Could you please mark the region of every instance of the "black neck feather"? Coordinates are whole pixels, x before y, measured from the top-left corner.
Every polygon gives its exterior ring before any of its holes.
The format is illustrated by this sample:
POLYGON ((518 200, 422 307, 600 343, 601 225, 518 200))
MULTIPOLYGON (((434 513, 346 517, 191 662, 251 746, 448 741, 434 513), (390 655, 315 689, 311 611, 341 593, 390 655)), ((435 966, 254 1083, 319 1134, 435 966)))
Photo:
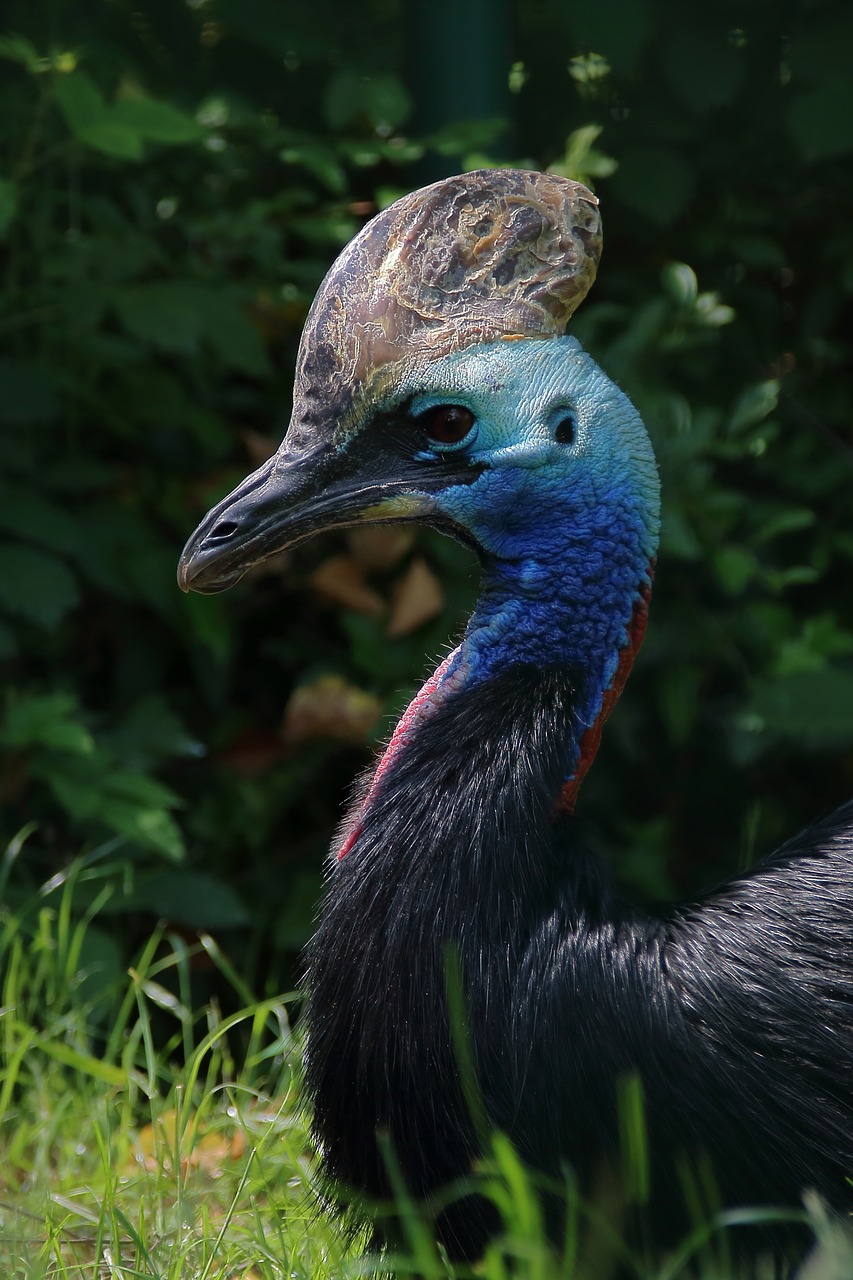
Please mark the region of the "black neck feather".
MULTIPOLYGON (((477 1144, 460 1086, 446 1007, 447 947, 454 950, 461 968, 478 1072, 482 1074, 511 1038, 512 988, 535 927, 558 898, 573 900, 576 917, 601 914, 608 896, 596 864, 581 853, 572 817, 555 815, 555 803, 577 733, 574 711, 579 684, 569 670, 519 667, 450 697, 427 718, 397 754, 361 818, 358 840, 332 871, 321 922, 309 954, 307 1083, 315 1104, 315 1132, 324 1149, 326 1171, 337 1181, 383 1197, 389 1189, 375 1139, 376 1130, 390 1132, 415 1193, 425 1193, 466 1171, 477 1144)), ((510 1094, 513 1084, 501 1067, 510 1094)))
MULTIPOLYGON (((447 948, 459 962, 476 1084, 490 1124, 509 1133, 530 1165, 556 1177, 568 1163, 586 1193, 620 1162, 619 1088, 631 1076, 643 1084, 656 1238, 670 1240, 690 1224, 678 1191, 684 1169, 712 1170, 722 1204, 798 1203, 803 1187, 817 1187, 832 1203, 849 1203, 846 1176, 853 1171, 853 989, 846 946, 853 909, 853 806, 691 909, 652 920, 615 900, 596 860, 584 849, 575 820, 553 806, 578 729, 574 712, 584 692, 570 670, 519 667, 447 697, 402 743, 359 816, 359 832, 348 853, 333 866, 319 927, 308 956, 306 1084, 314 1105, 314 1131, 337 1196, 350 1187, 361 1201, 388 1197, 390 1187, 377 1135, 387 1133, 411 1193, 427 1197, 468 1172, 480 1148, 462 1084, 447 1001, 447 948)), ((481 1200, 446 1210, 440 1232, 452 1253, 475 1257, 492 1225, 481 1200)))

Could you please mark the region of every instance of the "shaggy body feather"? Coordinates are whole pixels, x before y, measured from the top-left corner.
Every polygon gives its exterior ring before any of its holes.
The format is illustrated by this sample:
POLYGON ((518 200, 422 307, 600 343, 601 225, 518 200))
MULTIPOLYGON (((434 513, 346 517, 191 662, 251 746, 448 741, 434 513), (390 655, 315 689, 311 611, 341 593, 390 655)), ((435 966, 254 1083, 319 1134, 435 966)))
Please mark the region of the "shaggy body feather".
MULTIPOLYGON (((685 1169, 705 1188, 707 1167, 725 1205, 763 1201, 793 1205, 813 1186, 834 1205, 850 1208, 853 1167, 853 804, 699 902, 653 919, 619 902, 569 810, 643 634, 658 527, 658 481, 651 444, 636 409, 563 329, 592 280, 601 244, 595 197, 567 178, 499 169, 447 179, 390 206, 363 230, 327 276, 309 316, 299 355, 292 422, 279 452, 211 512, 187 544, 178 574, 183 587, 222 590, 259 560, 325 529, 367 521, 420 521, 452 534, 477 549, 483 566, 482 598, 460 644, 413 703, 346 826, 309 958, 307 1079, 324 1166, 336 1196, 370 1200, 390 1191, 377 1136, 387 1131, 411 1191, 429 1197, 470 1169, 479 1141, 462 1088, 445 990, 448 949, 458 958, 477 1084, 489 1122, 508 1132, 531 1167, 555 1174, 569 1161, 588 1195, 619 1162, 619 1082, 631 1073, 642 1081, 649 1134, 652 1240, 664 1245, 689 1219, 678 1192, 685 1169)), ((475 1256, 492 1226, 485 1205, 469 1200, 444 1211, 439 1230, 454 1253, 475 1256)))
MULTIPOLYGON (((467 1018, 480 1089, 490 1122, 507 1131, 533 1166, 556 1175, 567 1160, 586 1187, 619 1162, 618 1081, 633 1072, 642 1079, 652 1157, 652 1210, 658 1238, 669 1239, 689 1224, 687 1205, 679 1202, 677 1169, 709 1161, 722 1203, 797 1203, 804 1187, 814 1187, 838 1207, 850 1202, 845 1177, 853 1165, 853 980, 850 956, 837 950, 853 911, 853 804, 701 903, 656 920, 617 902, 571 816, 554 817, 552 806, 576 723, 579 680, 563 669, 513 668, 501 677, 449 699, 402 749, 385 777, 353 848, 336 870, 309 959, 307 1083, 315 1104, 315 1130, 332 1181, 374 1199, 390 1193, 376 1132, 388 1132, 411 1190, 426 1196, 469 1171, 478 1146, 454 1055, 445 995, 446 947, 457 950, 467 994, 467 1018)), ((467 1203, 440 1226, 450 1250, 475 1255, 492 1225, 485 1207, 467 1203)))

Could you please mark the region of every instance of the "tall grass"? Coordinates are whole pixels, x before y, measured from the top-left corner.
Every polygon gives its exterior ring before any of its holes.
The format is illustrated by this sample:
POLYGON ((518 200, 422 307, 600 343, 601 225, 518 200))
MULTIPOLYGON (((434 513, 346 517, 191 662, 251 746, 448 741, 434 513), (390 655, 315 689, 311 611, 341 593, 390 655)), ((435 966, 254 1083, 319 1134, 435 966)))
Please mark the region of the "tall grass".
MULTIPOLYGON (((2 1280, 132 1280, 333 1280, 384 1273, 438 1280, 477 1276, 490 1280, 602 1280, 619 1272, 641 1280, 730 1279, 737 1274, 728 1252, 726 1228, 757 1217, 745 1211, 702 1226, 666 1259, 649 1261, 628 1252, 604 1207, 582 1203, 567 1170, 563 1186, 546 1188, 528 1173, 505 1136, 490 1135, 488 1158, 466 1186, 447 1189, 449 1198, 476 1189, 496 1204, 504 1227, 475 1268, 450 1265, 436 1244, 429 1220, 409 1196, 390 1149, 385 1153, 395 1190, 394 1212, 404 1225, 405 1243, 393 1260, 371 1258, 361 1240, 346 1241, 336 1221, 323 1212, 312 1186, 312 1155, 298 1098, 299 1048, 288 1019, 289 996, 254 1000, 212 937, 201 935, 191 941, 158 926, 126 970, 118 970, 99 924, 113 874, 100 851, 29 895, 12 894, 0 912, 0 1270, 2 1280), (558 1192, 565 1209, 564 1243, 557 1251, 545 1236, 542 1191, 558 1192), (231 1011, 225 1014, 213 998, 194 1008, 194 973, 200 965, 215 971, 231 1011)), ((801 1273, 803 1280, 852 1280, 853 1247, 817 1203, 808 1208, 819 1244, 801 1273)), ((625 1117, 629 1183, 642 1187, 642 1118, 628 1090, 625 1117)), ((17 846, 0 866, 0 890, 6 889, 17 846)), ((775 1277, 770 1261, 751 1274, 775 1277)))

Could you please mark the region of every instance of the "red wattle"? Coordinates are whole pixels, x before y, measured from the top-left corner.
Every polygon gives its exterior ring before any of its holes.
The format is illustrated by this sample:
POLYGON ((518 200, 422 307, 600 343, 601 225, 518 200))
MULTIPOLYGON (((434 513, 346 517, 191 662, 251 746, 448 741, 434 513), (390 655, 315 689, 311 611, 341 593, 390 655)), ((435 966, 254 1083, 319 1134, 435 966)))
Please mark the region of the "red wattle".
MULTIPOLYGON (((338 860, 342 859, 353 847, 362 829, 364 815, 374 798, 382 778, 390 766, 416 724, 441 703, 451 688, 444 688, 439 695, 439 688, 459 650, 454 650, 438 667, 408 706, 395 728, 378 764, 368 790, 359 808, 357 816, 337 854, 338 860)), ((450 686, 455 688, 457 682, 453 679, 450 686)))
POLYGON ((564 784, 557 802, 557 811, 573 813, 581 784, 598 751, 604 726, 623 689, 643 640, 647 621, 654 565, 654 560, 649 567, 649 580, 640 587, 639 598, 635 604, 631 621, 627 629, 627 642, 620 652, 619 662, 613 680, 604 693, 600 710, 594 722, 581 737, 578 763, 574 773, 564 784))

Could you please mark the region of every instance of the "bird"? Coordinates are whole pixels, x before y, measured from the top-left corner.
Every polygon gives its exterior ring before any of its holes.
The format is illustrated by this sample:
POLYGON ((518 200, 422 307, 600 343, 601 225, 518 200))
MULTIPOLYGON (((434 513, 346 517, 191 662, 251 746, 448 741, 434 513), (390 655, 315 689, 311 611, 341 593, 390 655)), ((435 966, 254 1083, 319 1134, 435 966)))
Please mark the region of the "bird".
MULTIPOLYGON (((698 1187, 715 1208, 762 1204, 796 1208, 811 1189, 839 1214, 850 1210, 853 1169, 853 801, 842 805, 753 866, 696 899, 650 912, 621 898, 576 813, 579 789, 644 636, 656 556, 661 495, 650 437, 633 403, 565 330, 594 280, 602 243, 598 199, 581 184, 550 173, 488 168, 442 180, 398 200, 367 223, 333 263, 308 313, 296 365, 292 419, 279 451, 209 513, 187 543, 178 568, 182 588, 223 591, 260 560, 330 529, 381 523, 422 523, 473 547, 480 562, 481 593, 463 634, 411 702, 356 794, 330 852, 324 898, 305 967, 306 1085, 327 1193, 345 1212, 365 1217, 391 1193, 390 1158, 409 1191, 434 1211, 437 1237, 452 1258, 476 1259, 498 1227, 493 1206, 482 1194, 446 1196, 488 1153, 484 1127, 508 1136, 525 1166, 547 1180, 572 1174, 583 1195, 619 1181, 625 1081, 638 1081, 647 1145, 646 1238, 663 1249, 692 1225, 698 1187)), ((787 1251, 803 1242, 770 1222, 748 1247, 787 1251)), ((559 1236, 560 1210, 545 1208, 550 1231, 559 1236)))

